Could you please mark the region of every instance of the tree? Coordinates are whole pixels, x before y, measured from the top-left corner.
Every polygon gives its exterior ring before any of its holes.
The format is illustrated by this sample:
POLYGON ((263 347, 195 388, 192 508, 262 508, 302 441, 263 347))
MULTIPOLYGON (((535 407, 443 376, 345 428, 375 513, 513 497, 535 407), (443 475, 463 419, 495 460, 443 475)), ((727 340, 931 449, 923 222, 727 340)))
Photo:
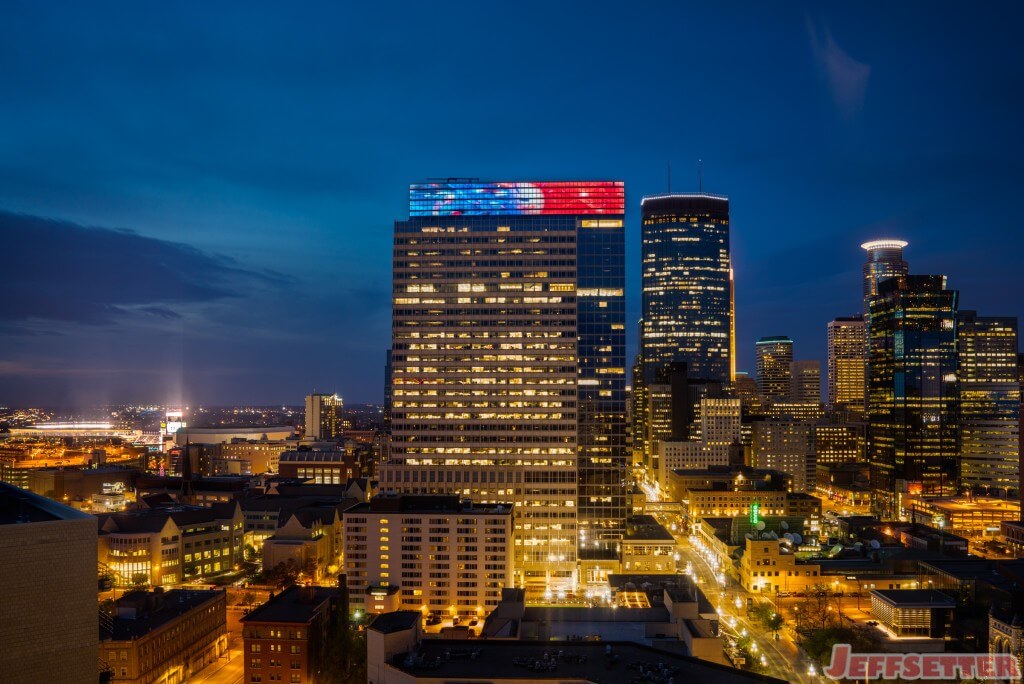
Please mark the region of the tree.
POLYGON ((281 587, 295 583, 300 572, 300 568, 298 562, 293 558, 289 558, 269 570, 265 573, 267 582, 281 587))
POLYGON ((825 585, 819 584, 808 589, 804 598, 797 602, 793 609, 796 626, 799 631, 806 631, 816 629, 820 630, 840 626, 839 612, 834 600, 825 585))
POLYGON ((837 643, 849 643, 854 652, 863 653, 874 653, 879 651, 881 647, 880 641, 872 629, 858 628, 830 627, 831 628, 813 630, 802 643, 805 652, 823 666, 827 665, 831 660, 833 646, 837 643))
POLYGON ((365 633, 351 628, 344 616, 336 616, 328 632, 322 667, 315 679, 316 684, 365 684, 367 676, 365 633))

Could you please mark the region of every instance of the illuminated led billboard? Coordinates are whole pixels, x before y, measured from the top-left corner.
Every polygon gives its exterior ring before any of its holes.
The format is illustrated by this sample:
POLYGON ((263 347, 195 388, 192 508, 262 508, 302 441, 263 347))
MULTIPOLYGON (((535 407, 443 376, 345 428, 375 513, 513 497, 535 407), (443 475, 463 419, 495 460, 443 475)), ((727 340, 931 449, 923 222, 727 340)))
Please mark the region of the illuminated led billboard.
POLYGON ((416 184, 410 186, 410 217, 508 215, 613 215, 624 214, 624 183, 620 181, 582 181, 578 182, 443 182, 416 184))

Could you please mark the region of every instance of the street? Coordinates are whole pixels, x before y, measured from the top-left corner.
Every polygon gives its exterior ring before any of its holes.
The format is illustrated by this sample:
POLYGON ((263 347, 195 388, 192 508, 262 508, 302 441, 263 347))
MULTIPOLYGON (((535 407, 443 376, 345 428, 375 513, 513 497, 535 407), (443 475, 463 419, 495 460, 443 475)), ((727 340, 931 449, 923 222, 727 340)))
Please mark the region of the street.
POLYGON ((704 580, 698 585, 713 605, 717 608, 723 633, 734 635, 766 635, 752 640, 757 656, 762 656, 766 674, 791 682, 800 682, 804 684, 821 683, 820 676, 808 674, 810 662, 800 651, 787 628, 780 631, 780 638, 777 642, 766 631, 763 625, 748 620, 746 616, 746 602, 748 597, 752 597, 757 601, 765 598, 748 593, 730 579, 726 578, 727 585, 723 587, 717 580, 717 574, 705 558, 694 549, 686 538, 680 535, 675 535, 681 561, 692 564, 694 574, 704 580), (735 607, 737 598, 740 603, 740 608, 735 607))

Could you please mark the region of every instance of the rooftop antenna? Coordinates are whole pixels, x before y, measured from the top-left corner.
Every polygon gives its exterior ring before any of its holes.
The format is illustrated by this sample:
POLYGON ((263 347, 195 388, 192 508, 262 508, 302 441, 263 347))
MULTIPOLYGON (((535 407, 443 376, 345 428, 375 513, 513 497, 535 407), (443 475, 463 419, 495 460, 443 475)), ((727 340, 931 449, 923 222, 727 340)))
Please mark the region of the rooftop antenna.
POLYGON ((701 193, 703 192, 702 187, 702 160, 698 158, 698 182, 699 192, 701 193))
POLYGON ((671 165, 670 160, 667 164, 667 192, 671 194, 671 165))

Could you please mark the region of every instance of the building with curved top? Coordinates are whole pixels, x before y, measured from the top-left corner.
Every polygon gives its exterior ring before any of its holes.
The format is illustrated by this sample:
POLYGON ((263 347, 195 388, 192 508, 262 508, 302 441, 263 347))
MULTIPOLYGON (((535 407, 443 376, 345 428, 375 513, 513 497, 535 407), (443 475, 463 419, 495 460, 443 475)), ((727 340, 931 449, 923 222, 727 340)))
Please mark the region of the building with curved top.
POLYGON ((869 299, 879 294, 878 287, 879 283, 886 279, 894 277, 904 277, 908 275, 909 271, 908 263, 903 259, 903 249, 909 245, 906 241, 895 239, 881 239, 863 243, 860 247, 868 253, 863 269, 863 286, 864 312, 866 317, 870 314, 869 299))
POLYGON ((731 380, 733 350, 731 344, 732 320, 729 202, 728 197, 699 193, 672 193, 643 197, 641 204, 642 238, 642 316, 641 345, 645 381, 655 382, 659 370, 674 362, 685 362, 689 378, 727 382, 731 380))

